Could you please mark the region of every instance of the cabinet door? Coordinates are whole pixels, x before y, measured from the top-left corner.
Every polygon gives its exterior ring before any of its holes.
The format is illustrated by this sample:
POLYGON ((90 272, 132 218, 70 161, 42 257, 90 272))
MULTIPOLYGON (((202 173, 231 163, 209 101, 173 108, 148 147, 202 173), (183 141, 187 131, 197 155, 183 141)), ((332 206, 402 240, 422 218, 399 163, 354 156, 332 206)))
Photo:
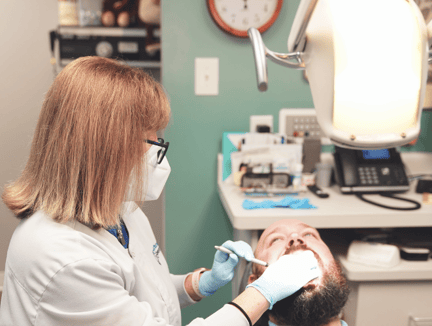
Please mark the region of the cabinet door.
POLYGON ((381 325, 404 326, 432 326, 432 323, 427 320, 432 320, 432 281, 405 281, 403 282, 349 282, 351 293, 347 304, 344 310, 344 318, 349 326, 362 326, 381 325), (412 319, 411 316, 419 319, 416 325, 412 319))
POLYGON ((420 317, 412 317, 411 315, 409 326, 432 326, 432 317, 428 318, 429 317, 424 318, 420 317))

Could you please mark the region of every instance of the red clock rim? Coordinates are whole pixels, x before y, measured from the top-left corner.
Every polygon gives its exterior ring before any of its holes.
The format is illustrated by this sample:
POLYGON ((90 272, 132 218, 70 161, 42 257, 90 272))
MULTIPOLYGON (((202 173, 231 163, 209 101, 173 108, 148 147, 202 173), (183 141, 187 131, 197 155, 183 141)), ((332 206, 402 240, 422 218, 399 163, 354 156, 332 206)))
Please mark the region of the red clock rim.
MULTIPOLYGON (((215 0, 207 0, 208 7, 211 16, 217 25, 224 31, 232 35, 240 37, 247 38, 248 36, 247 31, 242 31, 231 27, 224 22, 217 11, 215 5, 215 0)), ((270 19, 262 26, 258 29, 260 33, 264 32, 273 25, 281 10, 283 4, 283 0, 277 0, 278 2, 275 11, 270 19)))

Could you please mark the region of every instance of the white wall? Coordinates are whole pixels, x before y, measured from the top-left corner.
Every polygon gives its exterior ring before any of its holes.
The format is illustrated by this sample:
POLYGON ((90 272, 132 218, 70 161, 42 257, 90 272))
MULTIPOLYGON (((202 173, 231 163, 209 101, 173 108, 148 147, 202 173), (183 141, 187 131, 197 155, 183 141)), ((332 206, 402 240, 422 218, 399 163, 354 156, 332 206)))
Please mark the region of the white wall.
MULTIPOLYGON (((0 190, 9 181, 16 179, 25 165, 29 153, 32 136, 37 120, 44 95, 52 82, 54 77, 50 63, 49 31, 55 29, 57 25, 57 0, 0 0, 0 190)), ((0 205, 0 270, 4 270, 7 249, 10 239, 18 221, 1 200, 0 205)))

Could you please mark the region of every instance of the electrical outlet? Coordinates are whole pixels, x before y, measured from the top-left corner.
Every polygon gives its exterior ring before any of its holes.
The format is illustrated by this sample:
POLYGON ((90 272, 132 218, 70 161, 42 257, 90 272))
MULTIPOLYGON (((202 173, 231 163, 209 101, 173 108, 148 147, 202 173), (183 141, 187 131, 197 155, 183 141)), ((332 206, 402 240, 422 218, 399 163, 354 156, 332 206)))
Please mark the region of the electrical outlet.
POLYGON ((195 58, 195 95, 210 96, 218 95, 219 89, 219 58, 195 58))
POLYGON ((273 116, 271 115, 254 115, 250 116, 250 132, 268 132, 272 133, 273 131, 273 116))

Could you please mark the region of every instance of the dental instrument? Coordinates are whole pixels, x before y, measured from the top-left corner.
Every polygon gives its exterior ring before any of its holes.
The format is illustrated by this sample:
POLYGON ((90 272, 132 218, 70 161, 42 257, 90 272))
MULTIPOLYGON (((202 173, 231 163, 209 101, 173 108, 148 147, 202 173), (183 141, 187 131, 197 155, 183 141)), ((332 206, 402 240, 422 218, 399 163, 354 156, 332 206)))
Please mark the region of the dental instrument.
MULTIPOLYGON (((250 260, 253 264, 254 263, 267 267, 270 265, 268 263, 258 259, 254 258, 250 260)), ((216 249, 225 253, 230 254, 234 254, 236 253, 224 247, 220 246, 215 246, 215 250, 216 249)), ((240 257, 243 258, 245 257, 240 257)))

